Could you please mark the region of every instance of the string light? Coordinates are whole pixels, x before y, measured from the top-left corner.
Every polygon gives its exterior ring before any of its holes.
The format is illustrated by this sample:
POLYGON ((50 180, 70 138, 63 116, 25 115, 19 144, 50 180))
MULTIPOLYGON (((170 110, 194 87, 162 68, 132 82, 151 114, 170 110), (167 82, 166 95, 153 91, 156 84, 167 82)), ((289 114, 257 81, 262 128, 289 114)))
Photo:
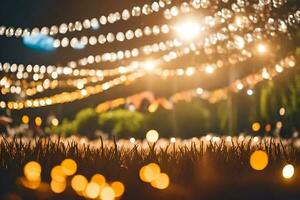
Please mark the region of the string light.
MULTIPOLYGON (((125 98, 121 98, 109 101, 100 104, 96 107, 97 112, 104 112, 111 109, 118 107, 126 103, 130 103, 136 96, 139 99, 144 99, 139 97, 147 94, 150 105, 156 104, 162 106, 166 109, 171 109, 173 106, 173 104, 182 101, 190 101, 191 98, 199 97, 203 99, 203 100, 207 100, 211 103, 215 103, 226 98, 230 92, 234 93, 242 91, 238 88, 241 83, 245 87, 254 86, 264 80, 262 76, 262 71, 259 72, 251 74, 242 79, 237 80, 232 83, 228 86, 223 88, 212 91, 207 91, 202 88, 198 88, 191 90, 184 91, 173 94, 168 100, 166 99, 162 101, 157 101, 152 93, 148 94, 150 92, 145 92, 125 98)), ((292 56, 288 56, 279 62, 283 69, 288 69, 292 68, 296 65, 293 61, 295 58, 292 56)), ((274 68, 271 67, 267 69, 270 71, 270 79, 282 73, 278 73, 274 68)), ((253 90, 248 89, 247 94, 250 90, 253 95, 253 90)), ((278 65, 276 63, 275 67, 278 65)), ((138 105, 135 107, 139 107, 138 105)))
POLYGON ((103 26, 107 24, 112 24, 118 21, 126 21, 133 17, 139 17, 145 15, 149 15, 153 13, 159 12, 162 7, 163 9, 166 5, 170 5, 172 2, 172 0, 164 1, 166 0, 160 0, 158 1, 154 1, 151 5, 147 4, 140 6, 134 6, 129 10, 125 9, 120 12, 112 12, 106 16, 102 16, 97 18, 86 19, 80 22, 80 21, 65 23, 60 24, 62 25, 53 25, 50 27, 34 28, 31 30, 28 28, 20 28, 6 27, 0 24, 0 36, 13 37, 23 37, 28 36, 31 34, 55 35, 59 34, 63 35, 69 32, 80 32, 86 29, 90 29, 95 30, 99 29, 100 25, 103 26))
POLYGON ((10 109, 36 108, 45 106, 57 104, 70 102, 81 99, 89 97, 89 96, 101 93, 109 89, 118 85, 129 83, 134 81, 139 78, 143 76, 143 72, 135 72, 137 73, 133 73, 126 76, 124 75, 114 79, 110 80, 99 85, 93 86, 89 86, 84 89, 78 90, 76 90, 72 92, 65 92, 48 97, 46 97, 35 99, 28 99, 24 101, 15 102, 13 101, 9 101, 6 106, 10 109))

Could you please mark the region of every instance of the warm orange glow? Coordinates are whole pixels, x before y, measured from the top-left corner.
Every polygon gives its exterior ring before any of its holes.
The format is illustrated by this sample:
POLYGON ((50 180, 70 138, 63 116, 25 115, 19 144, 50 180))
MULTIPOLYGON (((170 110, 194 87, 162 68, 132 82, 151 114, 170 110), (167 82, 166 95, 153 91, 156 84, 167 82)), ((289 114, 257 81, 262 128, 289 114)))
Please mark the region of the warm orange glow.
POLYGON ((99 174, 96 174, 92 176, 91 181, 92 182, 96 183, 100 186, 103 187, 105 185, 106 181, 105 177, 103 175, 99 174))
POLYGON ((255 170, 262 170, 266 168, 268 164, 268 156, 265 152, 261 150, 259 150, 255 151, 251 156, 250 159, 250 163, 251 167, 255 170))
POLYGON ((281 129, 283 125, 281 121, 278 121, 276 124, 276 128, 279 129, 281 129))
POLYGON ((271 124, 267 124, 265 127, 265 131, 268 132, 270 132, 272 128, 271 124))
POLYGON ((28 124, 29 122, 29 116, 27 115, 23 115, 22 118, 22 123, 24 124, 28 124))
POLYGON ((64 159, 66 160, 62 161, 61 165, 63 173, 68 176, 74 175, 76 173, 77 169, 77 165, 75 161, 71 159, 64 159))
POLYGON ((61 193, 65 191, 66 187, 66 182, 60 182, 53 180, 52 180, 50 184, 51 190, 55 193, 61 193))
POLYGON ((156 63, 153 61, 150 60, 144 63, 143 64, 142 66, 145 70, 150 71, 151 71, 156 68, 156 63))
POLYGON ((51 171, 51 178, 56 181, 59 182, 65 182, 65 178, 66 178, 61 166, 60 165, 56 165, 58 166, 53 167, 51 171))
POLYGON ((191 40, 195 38, 201 31, 199 23, 191 21, 186 21, 179 24, 175 25, 175 30, 179 36, 180 37, 186 40, 191 40))
POLYGON ((252 124, 252 129, 254 132, 258 132, 261 128, 261 126, 259 122, 256 122, 252 124))
POLYGON ((77 192, 81 192, 84 191, 88 183, 87 179, 82 175, 76 175, 72 178, 71 183, 71 185, 73 189, 77 192))
POLYGON ((33 190, 35 190, 39 188, 41 184, 41 181, 40 180, 36 181, 30 181, 25 178, 24 179, 23 177, 19 179, 21 185, 26 188, 33 190))
POLYGON ((117 182, 113 182, 111 185, 111 188, 114 190, 116 198, 117 197, 121 197, 123 194, 125 190, 125 186, 123 185, 124 184, 118 181, 115 181, 117 182))
POLYGON ((257 51, 261 54, 263 54, 267 52, 267 46, 265 44, 261 43, 257 45, 257 51))
POLYGON ((115 196, 115 192, 114 191, 111 187, 108 186, 104 187, 101 191, 101 192, 100 196, 102 200, 114 200, 115 196))
POLYGON ((141 180, 145 182, 150 182, 157 178, 160 174, 161 171, 159 165, 158 165, 155 163, 151 163, 141 168, 139 174, 141 180))
POLYGON ((27 163, 24 167, 24 175, 27 179, 28 180, 33 182, 36 181, 40 181, 41 179, 41 165, 38 163, 34 161, 31 161, 27 163))
POLYGON ((150 164, 145 167, 144 174, 144 176, 148 183, 149 182, 150 182, 157 178, 160 174, 160 168, 157 164, 153 163, 150 164))
POLYGON ((41 117, 37 117, 36 116, 35 121, 36 126, 41 126, 42 125, 42 121, 41 117))
POLYGON ((166 189, 169 185, 170 179, 169 181, 169 176, 167 174, 163 173, 161 173, 156 179, 151 182, 151 185, 156 188, 159 189, 166 189))
POLYGON ((85 191, 86 196, 91 199, 94 199, 98 197, 100 192, 100 187, 97 183, 93 182, 91 182, 87 184, 85 191))

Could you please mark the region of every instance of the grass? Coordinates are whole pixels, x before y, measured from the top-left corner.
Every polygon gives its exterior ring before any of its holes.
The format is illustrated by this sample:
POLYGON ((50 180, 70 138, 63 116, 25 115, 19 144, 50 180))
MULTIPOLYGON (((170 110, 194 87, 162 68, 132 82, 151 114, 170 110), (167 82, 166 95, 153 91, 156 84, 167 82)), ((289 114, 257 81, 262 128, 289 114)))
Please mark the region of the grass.
POLYGON ((234 137, 230 138, 224 137, 211 139, 205 138, 185 140, 178 140, 174 144, 165 139, 161 139, 155 144, 149 144, 144 141, 136 141, 134 145, 127 140, 98 140, 90 141, 78 137, 66 138, 49 137, 45 138, 33 138, 1 137, 0 142, 0 199, 10 200, 41 199, 58 200, 81 199, 72 189, 68 183, 67 188, 62 194, 54 194, 47 185, 51 182, 50 172, 52 168, 66 158, 71 158, 77 162, 78 166, 77 174, 81 174, 89 178, 96 173, 104 174, 108 181, 121 181, 125 186, 125 192, 121 198, 130 200, 137 199, 229 199, 300 199, 300 188, 299 163, 300 153, 297 140, 281 140, 273 138, 268 138, 234 137), (169 187, 163 190, 159 190, 140 180, 139 171, 143 166, 153 162, 158 163, 162 171, 168 174, 170 181, 169 187), (23 168, 26 163, 33 160, 39 162, 42 167, 42 180, 45 184, 45 189, 29 190, 18 184, 18 178, 23 176, 23 168), (249 164, 249 159, 252 153, 258 149, 264 150, 268 154, 269 160, 268 166, 262 171, 254 171, 249 164), (288 163, 293 164, 295 168, 295 175, 289 180, 283 178, 281 174, 283 166, 288 163))

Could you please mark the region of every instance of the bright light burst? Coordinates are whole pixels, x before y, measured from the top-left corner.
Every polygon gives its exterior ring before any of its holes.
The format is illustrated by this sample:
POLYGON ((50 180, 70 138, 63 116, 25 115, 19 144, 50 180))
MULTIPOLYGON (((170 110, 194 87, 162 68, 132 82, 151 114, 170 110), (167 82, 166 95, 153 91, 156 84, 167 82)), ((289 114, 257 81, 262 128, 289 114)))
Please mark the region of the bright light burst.
POLYGON ((199 23, 197 23, 193 21, 186 21, 175 25, 174 28, 178 35, 182 38, 186 40, 191 40, 198 36, 201 31, 201 27, 200 27, 199 23))
POLYGON ((267 46, 263 43, 261 43, 257 45, 257 49, 258 53, 263 54, 265 54, 267 51, 267 46))

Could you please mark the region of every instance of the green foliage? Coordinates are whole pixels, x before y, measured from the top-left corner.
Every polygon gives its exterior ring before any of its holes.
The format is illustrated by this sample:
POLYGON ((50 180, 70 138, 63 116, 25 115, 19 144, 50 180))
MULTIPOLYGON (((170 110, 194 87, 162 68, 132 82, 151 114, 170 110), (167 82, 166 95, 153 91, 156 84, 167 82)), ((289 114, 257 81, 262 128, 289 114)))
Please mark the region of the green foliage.
POLYGON ((174 109, 174 115, 177 126, 177 131, 182 134, 182 137, 188 137, 195 136, 207 133, 204 131, 208 129, 208 125, 210 114, 209 110, 199 101, 193 101, 188 103, 181 102, 183 103, 178 103, 174 109))
POLYGON ((219 124, 218 122, 219 129, 223 132, 227 132, 228 128, 229 128, 228 125, 229 115, 228 117, 227 107, 228 105, 227 101, 222 101, 217 104, 216 103, 217 109, 217 116, 218 120, 219 124))
POLYGON ((168 137, 173 135, 185 138, 202 134, 206 134, 204 130, 207 130, 210 114, 209 110, 203 106, 203 104, 199 101, 193 101, 191 102, 181 102, 175 105, 174 109, 170 111, 168 110, 160 109, 153 113, 149 113, 146 118, 146 123, 147 129, 154 129, 159 131, 161 137, 168 137))
POLYGON ((142 129, 142 126, 144 122, 144 116, 142 113, 134 111, 130 111, 123 109, 119 109, 111 111, 101 114, 98 121, 102 129, 103 130, 112 134, 119 137, 126 137, 133 136, 137 137, 137 133, 141 133, 142 129))
POLYGON ((260 95, 260 118, 261 116, 262 120, 267 121, 278 114, 278 110, 282 107, 282 101, 281 103, 282 96, 280 99, 281 93, 281 89, 280 85, 277 85, 273 82, 275 81, 269 81, 261 88, 260 95))
POLYGON ((55 134, 67 137, 73 135, 77 133, 77 127, 75 121, 70 122, 70 121, 66 119, 65 118, 60 126, 52 126, 46 129, 46 132, 50 134, 55 134))
POLYGON ((78 134, 92 138, 94 137, 94 132, 99 128, 98 123, 98 116, 97 112, 93 109, 92 108, 88 108, 83 110, 82 110, 78 113, 77 114, 74 121, 76 125, 77 131, 78 134))

